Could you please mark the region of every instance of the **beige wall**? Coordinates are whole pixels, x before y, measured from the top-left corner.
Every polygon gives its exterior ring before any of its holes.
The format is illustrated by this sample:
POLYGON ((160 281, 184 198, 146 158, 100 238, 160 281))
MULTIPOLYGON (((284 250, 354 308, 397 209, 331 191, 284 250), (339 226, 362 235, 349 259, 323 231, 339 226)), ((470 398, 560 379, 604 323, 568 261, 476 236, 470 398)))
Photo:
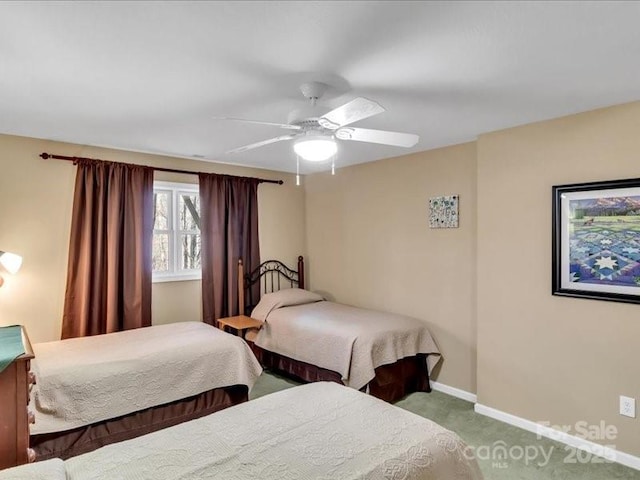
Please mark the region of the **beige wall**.
MULTIPOLYGON (((175 168, 286 180, 284 185, 262 184, 259 188, 260 241, 262 259, 279 258, 293 265, 298 254, 305 254, 304 189, 295 186, 294 176, 282 173, 191 160, 149 155, 5 135, 0 135, 0 249, 21 254, 24 258, 23 267, 17 276, 5 275, 6 283, 0 290, 0 325, 19 323, 27 326, 31 339, 36 342, 59 339, 65 285, 71 209, 74 188, 75 168, 70 162, 39 159, 38 155, 43 152, 72 156, 83 156, 175 168)), ((200 281, 187 281, 153 284, 153 323, 161 323, 201 319, 200 281)), ((157 173, 156 179, 197 183, 196 176, 157 173)))
POLYGON ((475 339, 475 218, 476 150, 474 142, 462 145, 339 169, 335 175, 316 174, 305 177, 307 230, 308 270, 310 289, 323 292, 343 303, 418 317, 428 322, 445 359, 436 380, 469 391, 476 391, 475 339), (428 200, 431 196, 460 194, 460 227, 456 229, 430 229, 428 225, 428 200))
POLYGON ((640 103, 633 103, 480 136, 478 143, 478 308, 478 402, 535 421, 548 421, 553 424, 574 426, 578 420, 596 424, 602 420, 619 428, 618 438, 607 442, 631 454, 640 455, 640 420, 618 416, 618 398, 620 394, 640 398, 640 305, 551 296, 551 198, 553 185, 640 177, 640 103))

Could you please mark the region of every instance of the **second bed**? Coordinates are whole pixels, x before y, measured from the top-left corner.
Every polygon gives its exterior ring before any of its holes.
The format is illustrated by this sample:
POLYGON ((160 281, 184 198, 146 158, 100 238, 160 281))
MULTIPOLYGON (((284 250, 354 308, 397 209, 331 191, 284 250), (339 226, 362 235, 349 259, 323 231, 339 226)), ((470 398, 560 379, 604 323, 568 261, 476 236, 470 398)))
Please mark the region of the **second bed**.
POLYGON ((252 317, 263 322, 261 329, 246 335, 256 355, 264 367, 286 373, 307 382, 320 381, 332 381, 366 391, 386 401, 395 401, 410 393, 418 391, 430 391, 429 376, 435 366, 441 359, 441 355, 425 321, 405 316, 364 309, 326 301, 320 295, 304 290, 304 259, 299 256, 297 271, 276 260, 265 261, 255 271, 245 275, 240 264, 240 276, 246 297, 241 296, 240 300, 252 317), (256 286, 260 285, 261 297, 254 309, 256 286))

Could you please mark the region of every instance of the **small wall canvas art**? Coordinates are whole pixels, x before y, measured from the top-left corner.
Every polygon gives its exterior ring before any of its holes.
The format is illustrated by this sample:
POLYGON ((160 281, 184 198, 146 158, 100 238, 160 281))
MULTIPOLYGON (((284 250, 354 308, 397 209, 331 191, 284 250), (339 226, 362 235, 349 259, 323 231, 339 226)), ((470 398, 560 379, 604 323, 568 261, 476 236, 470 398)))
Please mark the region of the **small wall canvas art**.
POLYGON ((448 196, 433 197, 429 199, 429 206, 430 210, 429 219, 429 228, 458 228, 459 224, 458 207, 458 195, 452 195, 448 196))

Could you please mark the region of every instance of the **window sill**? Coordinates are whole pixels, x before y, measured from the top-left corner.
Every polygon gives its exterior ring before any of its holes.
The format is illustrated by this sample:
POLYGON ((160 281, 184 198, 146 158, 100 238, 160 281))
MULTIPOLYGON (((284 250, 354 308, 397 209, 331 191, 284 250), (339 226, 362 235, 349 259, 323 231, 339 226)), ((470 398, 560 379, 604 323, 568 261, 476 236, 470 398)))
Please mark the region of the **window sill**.
POLYGON ((171 275, 158 275, 152 277, 152 283, 178 282, 181 281, 200 281, 202 277, 201 272, 196 274, 171 275))

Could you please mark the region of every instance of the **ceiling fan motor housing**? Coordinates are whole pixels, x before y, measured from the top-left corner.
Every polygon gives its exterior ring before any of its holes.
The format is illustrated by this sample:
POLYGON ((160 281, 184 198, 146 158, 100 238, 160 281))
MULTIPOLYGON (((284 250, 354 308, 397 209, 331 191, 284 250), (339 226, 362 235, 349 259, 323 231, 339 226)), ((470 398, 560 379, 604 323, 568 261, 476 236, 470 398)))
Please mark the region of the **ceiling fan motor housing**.
POLYGON ((313 128, 317 129, 321 128, 317 120, 331 109, 325 108, 327 107, 313 106, 309 105, 302 108, 291 111, 288 116, 288 123, 306 128, 313 128))
POLYGON ((311 102, 304 107, 291 111, 288 117, 288 123, 302 127, 305 131, 314 130, 313 134, 320 134, 333 133, 324 128, 319 122, 320 118, 331 110, 330 108, 318 106, 316 101, 324 95, 328 88, 327 84, 320 82, 308 82, 300 85, 300 90, 304 96, 311 102))

